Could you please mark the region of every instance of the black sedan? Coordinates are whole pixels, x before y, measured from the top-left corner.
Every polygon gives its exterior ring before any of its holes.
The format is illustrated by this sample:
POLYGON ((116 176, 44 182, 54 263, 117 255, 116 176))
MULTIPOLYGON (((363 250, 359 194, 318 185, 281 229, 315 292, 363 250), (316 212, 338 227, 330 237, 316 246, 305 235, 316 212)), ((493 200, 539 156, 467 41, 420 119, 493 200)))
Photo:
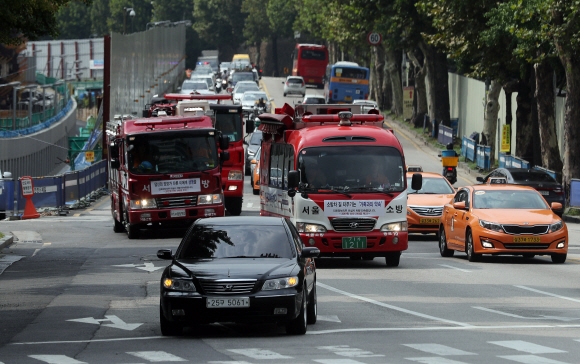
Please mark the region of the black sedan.
MULTIPOLYGON (((484 177, 477 177, 478 182, 486 183, 490 177, 506 178, 507 183, 523 185, 532 187, 540 193, 548 203, 557 202, 565 206, 565 199, 563 186, 559 183, 549 174, 541 170, 520 168, 497 168, 484 177)), ((563 209, 561 210, 553 210, 557 215, 561 217, 563 213, 563 209)))
POLYGON ((272 322, 285 325, 287 333, 297 335, 306 334, 308 324, 314 324, 317 319, 316 272, 314 259, 321 252, 315 247, 304 247, 296 229, 290 221, 284 218, 251 216, 253 217, 218 217, 198 220, 190 227, 174 255, 166 249, 157 252, 159 258, 173 260, 162 274, 160 288, 160 322, 162 335, 180 335, 183 327, 216 322, 233 322, 256 323, 272 322))

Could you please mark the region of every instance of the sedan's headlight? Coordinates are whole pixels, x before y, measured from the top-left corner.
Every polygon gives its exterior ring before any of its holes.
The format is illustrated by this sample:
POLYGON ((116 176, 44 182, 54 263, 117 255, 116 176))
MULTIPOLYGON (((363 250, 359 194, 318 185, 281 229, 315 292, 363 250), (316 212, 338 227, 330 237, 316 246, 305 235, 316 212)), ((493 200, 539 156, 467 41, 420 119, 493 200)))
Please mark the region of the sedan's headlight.
POLYGON ((228 180, 243 180, 243 175, 242 171, 236 170, 230 170, 228 174, 228 180))
POLYGON ((563 228, 563 221, 561 220, 555 223, 550 225, 549 233, 550 232, 555 232, 563 228))
POLYGON ((254 156, 256 152, 257 151, 253 151, 248 149, 247 152, 248 155, 250 156, 254 156))
POLYGON ((386 231, 389 232, 394 232, 407 231, 408 229, 408 225, 407 221, 402 222, 388 223, 383 225, 380 230, 384 232, 386 231))
POLYGON ((490 231, 502 232, 504 231, 501 225, 497 223, 493 222, 489 222, 484 220, 479 220, 479 225, 485 229, 492 230, 490 231))
POLYGON ((207 195, 199 195, 197 205, 217 204, 222 202, 222 195, 220 194, 209 194, 207 195))
POLYGON ((131 200, 130 203, 130 208, 133 209, 148 209, 157 208, 157 205, 155 199, 140 199, 138 200, 131 200))
POLYGON ((165 289, 177 291, 193 292, 197 291, 193 283, 190 279, 180 279, 168 278, 168 277, 163 279, 163 285, 165 289))
POLYGON ((295 277, 290 277, 273 279, 265 281, 262 290, 274 290, 279 289, 290 288, 296 286, 298 283, 298 277, 294 276, 295 277))
POLYGON ((303 233, 322 233, 327 232, 326 228, 322 225, 316 224, 304 223, 299 222, 295 224, 298 231, 298 232, 303 233))

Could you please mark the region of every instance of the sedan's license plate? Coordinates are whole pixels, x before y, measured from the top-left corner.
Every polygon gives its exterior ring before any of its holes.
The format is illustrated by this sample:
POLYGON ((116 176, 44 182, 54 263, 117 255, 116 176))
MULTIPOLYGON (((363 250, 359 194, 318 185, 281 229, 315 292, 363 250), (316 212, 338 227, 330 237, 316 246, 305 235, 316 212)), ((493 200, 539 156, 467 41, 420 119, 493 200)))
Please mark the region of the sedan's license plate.
POLYGON ((186 211, 184 209, 181 209, 177 210, 172 210, 170 211, 170 215, 172 218, 179 217, 185 217, 186 215, 186 211))
POLYGON ((230 308, 249 307, 250 305, 249 297, 227 298, 214 298, 208 297, 206 303, 206 308, 230 308))
POLYGON ((365 237, 343 237, 342 240, 342 248, 345 249, 366 249, 367 247, 367 238, 365 237))
POLYGON ((541 242, 541 241, 540 237, 514 237, 513 240, 514 243, 537 243, 541 242))
POLYGON ((440 220, 439 218, 421 218, 420 221, 421 224, 439 224, 440 220))
POLYGON ((540 192, 540 194, 545 196, 549 195, 549 191, 543 190, 538 191, 540 192))

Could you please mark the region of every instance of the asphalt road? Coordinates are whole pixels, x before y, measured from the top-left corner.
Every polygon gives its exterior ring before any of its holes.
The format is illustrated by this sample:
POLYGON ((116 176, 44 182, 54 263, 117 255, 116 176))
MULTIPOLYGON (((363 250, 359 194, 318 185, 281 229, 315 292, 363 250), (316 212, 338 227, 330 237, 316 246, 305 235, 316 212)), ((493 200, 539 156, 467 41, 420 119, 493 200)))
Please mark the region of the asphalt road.
MULTIPOLYGON (((129 240, 125 234, 114 234, 108 197, 104 197, 87 209, 74 211, 68 216, 52 216, 29 220, 0 222, 0 229, 15 235, 15 243, 0 253, 0 364, 52 363, 57 364, 167 363, 172 362, 250 364, 259 363, 314 363, 331 364, 418 363, 435 364, 482 363, 578 363, 580 355, 580 294, 577 283, 580 277, 580 228, 575 224, 568 224, 571 245, 567 263, 560 265, 551 263, 549 258, 487 257, 481 262, 470 264, 462 253, 450 258, 441 258, 433 235, 412 236, 409 250, 402 255, 399 268, 387 268, 383 260, 353 261, 346 259, 317 259, 319 322, 309 327, 306 336, 287 336, 282 326, 217 324, 187 331, 183 337, 172 338, 162 337, 159 328, 159 277, 167 262, 156 258, 157 249, 176 249, 183 230, 149 232, 143 240, 129 240)), ((425 170, 439 172, 440 166, 436 153, 393 123, 405 150, 408 164, 421 164, 425 170)), ((282 86, 279 80, 264 78, 263 83, 277 106, 297 98, 282 98, 282 86)), ((243 215, 259 215, 259 198, 251 193, 247 176, 243 215)), ((462 172, 456 186, 472 183, 473 176, 462 172)))

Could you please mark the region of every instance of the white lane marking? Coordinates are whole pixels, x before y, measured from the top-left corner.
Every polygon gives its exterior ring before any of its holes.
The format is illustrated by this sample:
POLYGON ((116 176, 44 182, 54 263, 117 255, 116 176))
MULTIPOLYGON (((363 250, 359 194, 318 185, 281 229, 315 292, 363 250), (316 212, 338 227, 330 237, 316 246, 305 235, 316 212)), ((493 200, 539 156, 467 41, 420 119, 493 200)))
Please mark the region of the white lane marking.
POLYGON ((472 327, 473 325, 445 319, 409 310, 399 307, 381 302, 365 297, 354 294, 344 291, 338 289, 319 282, 318 281, 317 286, 327 289, 334 292, 338 293, 363 301, 383 307, 416 316, 431 320, 438 321, 454 325, 465 327, 472 327))
POLYGON ((526 319, 527 318, 519 315, 504 312, 487 308, 478 306, 472 306, 472 308, 488 312, 502 315, 506 316, 511 317, 522 319, 526 319))
POLYGON ((314 359, 313 361, 323 364, 365 364, 363 363, 355 360, 349 359, 314 359))
POLYGON ((151 337, 136 337, 124 338, 102 339, 90 339, 86 340, 66 341, 55 341, 33 342, 26 342, 10 343, 10 345, 26 345, 49 344, 60 344, 81 343, 104 342, 126 341, 141 340, 162 339, 166 339, 170 337, 164 336, 153 336, 151 337))
MULTIPOLYGON (((88 216, 75 217, 73 216, 65 218, 50 218, 46 217, 35 220, 35 223, 40 223, 47 222, 45 223, 66 222, 72 222, 70 221, 79 222, 99 222, 108 221, 112 223, 112 220, 110 214, 107 216, 100 216, 86 217, 88 216)), ((26 221, 25 219, 20 221, 26 221)))
POLYGON ((341 320, 335 315, 317 315, 317 320, 321 321, 334 322, 341 323, 341 320))
POLYGON ((468 270, 456 267, 450 265, 440 264, 440 266, 441 266, 457 270, 464 272, 471 272, 471 270, 468 270))
POLYGON ((160 269, 166 268, 163 266, 155 267, 154 264, 149 262, 146 262, 142 264, 132 264, 112 265, 115 267, 123 267, 136 268, 142 270, 144 270, 150 273, 160 269))
POLYGON ((251 364, 251 363, 244 361, 209 361, 208 364, 251 364))
POLYGON ((264 359, 268 360, 279 359, 289 359, 294 357, 282 355, 275 352, 269 350, 265 350, 257 348, 249 348, 247 349, 228 349, 228 351, 243 355, 250 357, 254 359, 264 359))
POLYGON ((151 362, 178 362, 187 361, 187 360, 166 352, 162 351, 141 351, 137 352, 128 352, 126 353, 151 362))
POLYGON ((508 356, 497 356, 500 358, 526 364, 567 364, 567 363, 559 361, 533 355, 512 355, 508 356))
POLYGON ((253 208, 253 203, 249 202, 251 203, 247 203, 247 206, 246 204, 247 208, 253 208))
POLYGON ((504 347, 531 354, 536 354, 559 353, 567 353, 564 351, 544 346, 520 340, 513 340, 511 341, 489 341, 488 343, 504 347))
POLYGON ((86 363, 64 355, 29 355, 29 357, 51 364, 86 364, 86 363))
POLYGON ((437 355, 443 356, 458 355, 477 355, 477 354, 465 351, 451 347, 439 344, 433 343, 426 343, 424 344, 402 344, 405 346, 411 347, 411 348, 432 354, 437 355))
POLYGON ((115 315, 105 315, 105 319, 97 319, 90 317, 75 319, 65 320, 68 321, 84 323, 101 325, 101 322, 106 321, 111 321, 113 324, 102 324, 102 326, 115 328, 125 330, 131 331, 137 328, 143 324, 141 323, 137 323, 129 324, 131 323, 126 323, 121 319, 115 315))
POLYGON ((407 360, 419 362, 423 364, 467 364, 464 362, 458 361, 442 357, 417 357, 415 358, 404 358, 407 360))
POLYGON ((382 357, 386 355, 380 354, 375 354, 370 351, 365 351, 361 349, 357 348, 352 348, 347 345, 339 345, 335 346, 324 346, 318 347, 318 349, 327 350, 337 355, 354 358, 378 357, 382 357))
POLYGON ((571 301, 575 302, 580 303, 580 300, 568 297, 555 294, 543 291, 524 286, 515 285, 515 287, 527 290, 545 295, 546 295, 571 301))
POLYGON ((522 319, 545 320, 551 320, 566 321, 564 322, 579 320, 580 318, 565 317, 553 316, 549 316, 543 315, 540 317, 526 317, 515 314, 508 313, 479 306, 472 306, 472 309, 473 308, 493 313, 515 318, 522 319))

